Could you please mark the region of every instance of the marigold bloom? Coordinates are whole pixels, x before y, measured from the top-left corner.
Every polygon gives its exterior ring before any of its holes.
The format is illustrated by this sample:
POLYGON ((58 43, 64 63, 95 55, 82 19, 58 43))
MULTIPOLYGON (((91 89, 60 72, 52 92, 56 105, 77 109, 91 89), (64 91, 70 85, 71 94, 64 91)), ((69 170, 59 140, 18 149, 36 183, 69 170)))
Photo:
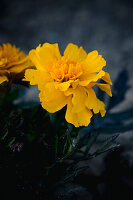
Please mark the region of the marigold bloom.
POLYGON ((31 63, 28 59, 28 56, 24 54, 25 53, 21 51, 20 53, 19 48, 16 48, 15 45, 12 45, 8 43, 7 44, 3 44, 3 46, 0 46, 0 84, 4 82, 10 80, 8 79, 13 79, 19 74, 22 72, 31 65, 31 63))
POLYGON ((78 48, 78 46, 70 43, 66 48, 62 57, 57 44, 52 44, 44 43, 43 46, 39 45, 35 50, 31 50, 29 54, 31 60, 37 68, 35 69, 30 69, 26 70, 25 76, 25 80, 30 81, 30 85, 38 85, 40 92, 39 96, 42 103, 42 107, 51 113, 58 111, 67 105, 66 113, 65 117, 67 122, 72 123, 75 127, 84 126, 88 126, 89 123, 92 116, 92 110, 95 114, 100 112, 102 117, 104 116, 106 112, 104 103, 97 98, 95 93, 92 87, 96 85, 102 90, 106 92, 108 95, 112 96, 110 86, 108 84, 112 84, 108 73, 103 71, 102 68, 107 64, 100 54, 99 56, 97 51, 92 51, 91 53, 87 54, 82 47, 78 48), (96 83, 99 79, 103 79, 107 84, 96 83))

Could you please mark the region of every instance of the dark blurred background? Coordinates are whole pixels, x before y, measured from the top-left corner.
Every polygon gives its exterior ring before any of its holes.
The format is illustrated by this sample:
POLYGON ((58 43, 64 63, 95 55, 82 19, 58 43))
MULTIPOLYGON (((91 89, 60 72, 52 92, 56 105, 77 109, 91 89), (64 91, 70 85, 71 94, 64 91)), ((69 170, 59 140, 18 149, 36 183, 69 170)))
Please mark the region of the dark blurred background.
MULTIPOLYGON (((62 53, 67 44, 71 42, 83 47, 88 52, 94 50, 98 50, 107 61, 107 66, 106 70, 110 73, 112 81, 114 81, 120 71, 125 68, 129 74, 129 84, 131 87, 127 92, 125 101, 118 106, 115 110, 123 110, 129 108, 133 105, 133 56, 133 1, 127 0, 80 0, 70 0, 66 1, 60 0, 0 0, 0 44, 9 42, 19 47, 27 53, 28 53, 30 49, 35 48, 41 43, 47 42, 52 43, 58 43, 62 53)), ((84 194, 84 200, 89 198, 86 196, 88 195, 87 191, 95 193, 99 196, 99 199, 133 199, 133 132, 129 130, 126 134, 119 136, 119 140, 122 146, 118 151, 110 154, 108 158, 102 157, 96 159, 90 162, 90 168, 86 178, 94 183, 90 184, 89 180, 85 185, 86 179, 85 181, 86 176, 81 178, 76 182, 81 183, 86 188, 84 194), (127 196, 129 193, 131 197, 127 196)))

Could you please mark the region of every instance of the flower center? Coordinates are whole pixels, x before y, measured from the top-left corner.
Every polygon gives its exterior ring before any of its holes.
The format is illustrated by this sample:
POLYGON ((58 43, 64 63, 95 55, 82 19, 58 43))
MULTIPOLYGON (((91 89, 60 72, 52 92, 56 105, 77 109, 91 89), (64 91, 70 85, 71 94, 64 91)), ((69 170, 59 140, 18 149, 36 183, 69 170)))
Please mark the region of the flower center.
POLYGON ((82 74, 81 65, 75 61, 73 61, 69 59, 67 59, 63 56, 62 55, 61 60, 58 61, 54 64, 49 66, 49 71, 53 79, 58 82, 65 82, 69 80, 75 80, 82 74))

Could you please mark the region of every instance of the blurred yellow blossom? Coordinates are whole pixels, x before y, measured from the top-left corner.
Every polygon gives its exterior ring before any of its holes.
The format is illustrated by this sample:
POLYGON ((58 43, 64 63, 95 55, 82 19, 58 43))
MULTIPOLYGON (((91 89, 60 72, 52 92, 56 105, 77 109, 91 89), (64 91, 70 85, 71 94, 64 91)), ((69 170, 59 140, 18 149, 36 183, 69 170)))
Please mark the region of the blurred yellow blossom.
POLYGON ((0 46, 0 84, 4 82, 9 80, 10 79, 15 79, 18 75, 22 75, 19 73, 25 72, 23 71, 31 65, 31 61, 29 60, 27 55, 23 54, 25 53, 21 51, 20 52, 18 47, 17 49, 16 46, 8 43, 6 44, 2 44, 4 45, 0 46))
POLYGON ((67 105, 66 113, 65 117, 66 121, 72 124, 76 127, 83 126, 88 126, 93 115, 100 112, 102 117, 104 116, 106 112, 104 103, 97 98, 95 93, 92 87, 95 85, 99 87, 103 91, 105 91, 109 96, 113 96, 112 95, 110 87, 111 82, 110 77, 108 73, 103 71, 102 68, 106 66, 106 62, 102 56, 98 55, 98 51, 93 51, 87 54, 82 47, 79 48, 78 46, 71 43, 67 46, 64 52, 64 56, 61 56, 58 46, 58 44, 53 44, 45 43, 41 46, 40 44, 35 50, 30 50, 29 57, 36 67, 36 69, 27 69, 25 75, 25 80, 30 81, 30 85, 38 85, 40 92, 39 96, 42 103, 42 107, 51 113, 58 111, 67 105), (97 83, 98 79, 102 79, 109 84, 102 83, 97 83))

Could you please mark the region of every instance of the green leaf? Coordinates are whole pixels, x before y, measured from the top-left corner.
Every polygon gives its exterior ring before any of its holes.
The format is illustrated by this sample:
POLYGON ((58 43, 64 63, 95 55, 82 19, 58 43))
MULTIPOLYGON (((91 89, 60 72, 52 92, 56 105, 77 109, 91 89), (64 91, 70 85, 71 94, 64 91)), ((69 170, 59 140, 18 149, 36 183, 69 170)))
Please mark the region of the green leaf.
POLYGON ((95 157, 101 154, 113 149, 116 148, 120 147, 120 144, 116 143, 112 143, 114 144, 106 145, 100 148, 93 154, 95 157))
POLYGON ((85 154, 87 154, 91 148, 92 146, 95 142, 99 134, 99 132, 98 131, 94 131, 90 133, 90 138, 89 136, 88 142, 85 149, 85 154))
POLYGON ((11 137, 9 141, 7 146, 10 147, 12 145, 16 138, 15 137, 11 137))
POLYGON ((114 135, 110 137, 109 137, 103 142, 102 146, 95 151, 93 155, 97 156, 98 155, 105 152, 120 146, 121 145, 115 142, 117 141, 115 141, 119 135, 119 134, 115 135, 114 135))
POLYGON ((68 139, 65 144, 64 146, 63 153, 66 152, 64 156, 59 160, 59 162, 63 162, 64 160, 68 158, 73 154, 76 149, 78 145, 79 139, 78 135, 77 138, 71 138, 70 133, 67 135, 69 135, 68 139))
POLYGON ((0 139, 3 140, 5 139, 8 134, 8 128, 6 126, 2 132, 2 137, 0 139))

